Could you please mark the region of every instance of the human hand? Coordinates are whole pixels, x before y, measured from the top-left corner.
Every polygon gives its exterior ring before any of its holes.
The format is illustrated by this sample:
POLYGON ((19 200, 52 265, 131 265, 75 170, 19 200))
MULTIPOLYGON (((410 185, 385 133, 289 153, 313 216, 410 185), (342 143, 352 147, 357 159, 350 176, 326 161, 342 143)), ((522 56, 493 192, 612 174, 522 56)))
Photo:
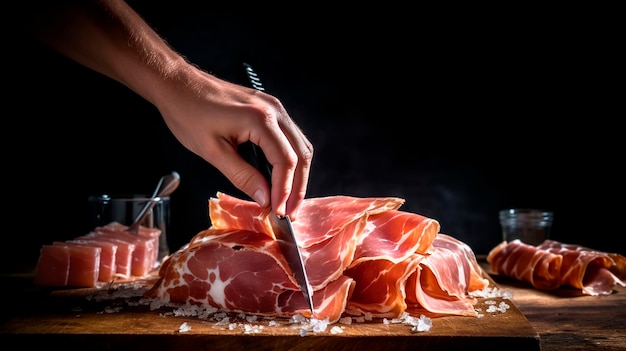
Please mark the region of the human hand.
POLYGON ((312 145, 288 114, 278 99, 263 92, 226 82, 201 70, 187 61, 170 47, 137 13, 122 0, 106 0, 95 2, 46 2, 46 11, 28 12, 26 26, 36 37, 70 58, 123 84, 156 106, 173 134, 182 145, 216 167, 237 187, 262 206, 271 206, 278 215, 289 215, 293 221, 305 196, 313 153, 312 145), (273 167, 271 189, 262 174, 238 154, 237 146, 249 140, 260 147, 273 167))
POLYGON ((277 215, 289 215, 291 219, 295 220, 300 205, 305 197, 313 154, 313 146, 289 115, 280 101, 275 97, 260 91, 229 83, 189 65, 183 69, 179 79, 167 81, 161 90, 160 96, 153 101, 158 108, 169 128, 181 144, 213 165, 229 179, 234 185, 252 198, 263 207, 271 205, 277 215), (253 166, 240 156, 236 147, 248 140, 260 147, 273 168, 271 190, 262 174, 253 166))

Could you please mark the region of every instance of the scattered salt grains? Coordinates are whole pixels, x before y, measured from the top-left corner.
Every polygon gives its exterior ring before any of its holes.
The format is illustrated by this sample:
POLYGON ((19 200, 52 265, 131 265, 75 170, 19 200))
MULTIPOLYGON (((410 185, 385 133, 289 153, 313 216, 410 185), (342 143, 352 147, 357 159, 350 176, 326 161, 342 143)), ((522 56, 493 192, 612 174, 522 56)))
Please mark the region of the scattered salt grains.
MULTIPOLYGON (((146 298, 142 296, 147 289, 144 285, 128 283, 130 284, 122 284, 115 289, 104 289, 87 298, 97 301, 123 299, 128 306, 138 306, 142 305, 149 306, 151 311, 165 307, 173 307, 172 312, 160 313, 161 316, 178 316, 188 317, 193 316, 205 320, 215 321, 216 325, 226 326, 230 330, 240 329, 246 334, 260 333, 264 329, 263 325, 258 324, 260 318, 256 315, 247 315, 243 313, 236 314, 236 318, 247 321, 244 323, 238 323, 231 321, 229 314, 211 306, 190 304, 181 304, 171 303, 160 299, 146 298)), ((304 337, 309 333, 316 333, 325 332, 330 324, 328 319, 320 320, 297 314, 289 319, 288 323, 299 329, 299 334, 304 337)), ((404 312, 401 317, 392 319, 382 318, 382 324, 403 324, 412 326, 411 332, 422 332, 429 331, 432 326, 432 319, 423 315, 416 317, 404 312)), ((483 289, 470 292, 470 296, 484 298, 496 298, 511 299, 512 295, 509 291, 500 290, 496 287, 487 287, 483 289)), ((485 300, 485 313, 503 313, 511 307, 503 301, 499 303, 493 300, 485 300)), ((350 325, 354 323, 363 323, 374 319, 370 312, 359 316, 343 317, 338 320, 336 324, 350 325)), ((330 334, 339 334, 344 332, 344 326, 335 325, 330 328, 330 334)), ((106 307, 103 313, 112 313, 119 312, 123 307, 106 307)), ((179 332, 187 332, 192 328, 185 322, 179 327, 179 332)), ((276 327, 282 325, 272 318, 266 325, 270 327, 276 327)), ((480 309, 476 309, 478 318, 483 318, 485 314, 480 309)))
POLYGON ((265 327, 261 325, 257 325, 245 324, 243 326, 244 333, 247 334, 251 334, 260 333, 264 328, 265 327))
POLYGON ((323 320, 311 319, 311 323, 313 327, 313 332, 324 332, 329 324, 329 320, 328 318, 323 320))
POLYGON ((411 332, 418 332, 429 331, 432 326, 432 319, 421 314, 420 317, 415 317, 410 315, 405 311, 400 318, 394 318, 390 320, 386 318, 383 319, 383 324, 400 324, 411 325, 412 327, 411 332))
POLYGON ((488 306, 485 312, 492 313, 497 313, 495 312, 505 313, 510 307, 510 305, 509 305, 503 301, 501 301, 496 307, 496 305, 495 301, 487 301, 485 302, 488 306))
POLYGON ((308 332, 318 333, 326 331, 327 328, 330 323, 328 318, 321 320, 313 318, 307 319, 306 317, 299 315, 295 315, 290 319, 290 323, 298 325, 300 332, 300 336, 305 336, 308 332))
POLYGON ((88 301, 89 300, 93 300, 98 302, 102 301, 118 299, 124 299, 141 297, 148 289, 143 285, 138 283, 123 283, 118 286, 114 289, 102 289, 97 292, 86 297, 88 301))
POLYGON ((420 332, 429 331, 432 327, 432 321, 430 318, 426 317, 422 314, 419 319, 416 320, 417 324, 413 324, 412 323, 413 327, 410 331, 416 332, 420 332))
MULTIPOLYGON (((203 305, 203 306, 191 304, 187 303, 187 304, 182 305, 172 311, 174 316, 192 316, 197 317, 201 319, 207 319, 212 316, 215 316, 219 310, 211 306, 207 306, 203 305)), ((226 318, 226 313, 222 315, 226 318)), ((219 316, 216 317, 219 318, 219 316)))
POLYGON ((512 299, 512 293, 506 290, 502 290, 496 287, 486 287, 481 290, 477 290, 469 292, 469 295, 473 297, 490 298, 498 298, 512 299))

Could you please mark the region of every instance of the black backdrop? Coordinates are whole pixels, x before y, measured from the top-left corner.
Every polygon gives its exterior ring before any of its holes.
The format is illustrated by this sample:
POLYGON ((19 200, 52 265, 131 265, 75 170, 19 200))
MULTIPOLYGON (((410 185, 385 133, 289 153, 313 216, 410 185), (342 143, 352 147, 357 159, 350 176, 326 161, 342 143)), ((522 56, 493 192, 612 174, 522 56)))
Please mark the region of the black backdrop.
MULTIPOLYGON (((260 18, 255 11, 214 11, 184 2, 168 5, 132 0, 132 4, 175 49, 202 68, 226 80, 245 84, 241 62, 247 61, 258 71, 269 93, 277 95, 316 147, 308 197, 343 194, 358 196, 397 196, 407 199, 402 209, 434 218, 441 222, 441 231, 467 242, 477 254, 485 254, 501 240, 497 211, 507 207, 533 207, 555 211, 554 239, 609 251, 626 252, 614 242, 621 233, 622 162, 619 132, 609 106, 617 96, 601 82, 612 72, 612 47, 588 35, 586 26, 547 16, 527 21, 508 17, 473 19, 442 14, 416 16, 404 8, 390 8, 360 16, 306 11, 260 18)), ((3 143, 5 166, 5 224, 18 224, 3 234, 11 250, 5 268, 19 264, 34 265, 41 244, 78 237, 91 229, 87 214, 87 196, 104 193, 151 193, 160 176, 175 170, 181 174, 181 186, 172 196, 172 226, 169 246, 180 247, 198 232, 208 227, 207 200, 219 190, 241 196, 214 168, 183 148, 170 134, 155 108, 120 84, 72 62, 13 30, 7 39, 14 51, 8 57, 8 94, 3 143)))

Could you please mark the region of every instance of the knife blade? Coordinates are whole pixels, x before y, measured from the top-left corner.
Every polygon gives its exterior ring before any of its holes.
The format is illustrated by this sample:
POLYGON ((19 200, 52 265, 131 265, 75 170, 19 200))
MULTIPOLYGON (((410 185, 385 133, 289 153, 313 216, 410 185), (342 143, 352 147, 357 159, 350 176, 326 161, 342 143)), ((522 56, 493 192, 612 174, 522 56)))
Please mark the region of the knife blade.
MULTIPOLYGON (((302 256, 289 216, 279 216, 272 211, 269 216, 270 222, 282 254, 283 254, 295 279, 299 286, 308 304, 312 317, 314 314, 314 307, 312 298, 313 294, 312 288, 309 282, 302 256)), ((252 150, 252 154, 255 165, 265 177, 271 187, 271 180, 272 166, 267 160, 261 149, 255 143, 250 143, 252 150)), ((258 75, 249 64, 244 63, 244 68, 252 88, 261 91, 265 90, 258 75)))

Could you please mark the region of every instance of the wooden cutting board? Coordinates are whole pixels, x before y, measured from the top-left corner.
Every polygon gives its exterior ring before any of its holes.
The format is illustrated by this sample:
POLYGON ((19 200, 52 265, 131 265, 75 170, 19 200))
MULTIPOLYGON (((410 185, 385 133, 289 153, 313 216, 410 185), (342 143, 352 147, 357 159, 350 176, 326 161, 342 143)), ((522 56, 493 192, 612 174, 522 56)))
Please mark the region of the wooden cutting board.
POLYGON ((262 319, 251 321, 231 315, 230 325, 218 323, 218 319, 173 315, 174 307, 162 307, 152 310, 141 297, 142 289, 152 285, 154 278, 137 281, 120 283, 96 289, 45 290, 26 287, 19 295, 11 298, 14 303, 3 311, 0 337, 24 348, 35 347, 47 342, 62 345, 64 349, 115 350, 183 349, 188 350, 224 349, 233 350, 302 350, 321 349, 344 350, 382 349, 399 350, 439 350, 477 348, 516 350, 540 350, 539 336, 512 301, 501 298, 480 298, 476 307, 482 318, 453 316, 433 317, 431 330, 423 332, 413 332, 411 325, 399 323, 386 324, 380 319, 347 325, 338 323, 328 326, 324 332, 305 331, 302 324, 290 324, 288 320, 262 319), (487 312, 488 306, 505 303, 510 307, 504 312, 487 312), (332 326, 341 327, 341 333, 332 333, 332 326))

